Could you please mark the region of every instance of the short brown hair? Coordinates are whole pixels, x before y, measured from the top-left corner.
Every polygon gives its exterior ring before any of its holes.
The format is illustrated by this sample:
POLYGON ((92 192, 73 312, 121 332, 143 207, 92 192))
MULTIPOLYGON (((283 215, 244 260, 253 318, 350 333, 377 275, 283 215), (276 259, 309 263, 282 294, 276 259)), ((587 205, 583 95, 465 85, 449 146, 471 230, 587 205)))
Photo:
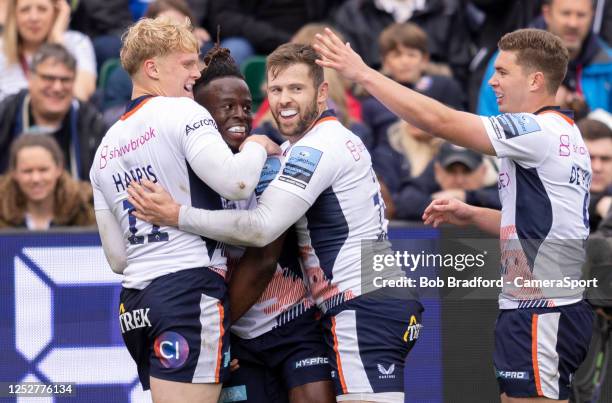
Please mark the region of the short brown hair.
POLYGON ((612 140, 612 129, 607 125, 599 120, 587 118, 583 118, 576 123, 582 135, 584 140, 588 140, 592 141, 604 139, 608 139, 612 140))
POLYGON ((124 69, 132 76, 138 71, 144 61, 151 58, 159 56, 163 56, 176 51, 181 51, 199 53, 199 49, 197 40, 193 34, 191 24, 187 18, 184 22, 175 22, 168 18, 160 17, 155 19, 143 18, 129 28, 122 37, 123 44, 120 54, 121 63, 124 69))
POLYGON ((307 65, 309 69, 309 75, 313 80, 315 89, 319 87, 324 81, 324 69, 315 62, 319 57, 313 47, 309 45, 292 43, 287 43, 280 46, 269 55, 266 60, 266 76, 270 73, 275 77, 290 66, 301 63, 307 65))
POLYGON ((539 71, 543 73, 546 78, 547 82, 546 86, 549 94, 555 94, 564 79, 567 69, 569 58, 568 50, 564 45, 560 38, 549 32, 538 29, 521 29, 505 34, 498 43, 498 46, 501 51, 511 51, 516 52, 516 60, 518 65, 525 69, 532 71, 539 71))
POLYGON ((429 54, 428 49, 428 38, 426 32, 414 23, 407 22, 405 23, 396 23, 392 24, 383 30, 379 36, 378 40, 380 56, 383 58, 390 52, 399 48, 399 46, 416 49, 420 51, 425 55, 429 54))

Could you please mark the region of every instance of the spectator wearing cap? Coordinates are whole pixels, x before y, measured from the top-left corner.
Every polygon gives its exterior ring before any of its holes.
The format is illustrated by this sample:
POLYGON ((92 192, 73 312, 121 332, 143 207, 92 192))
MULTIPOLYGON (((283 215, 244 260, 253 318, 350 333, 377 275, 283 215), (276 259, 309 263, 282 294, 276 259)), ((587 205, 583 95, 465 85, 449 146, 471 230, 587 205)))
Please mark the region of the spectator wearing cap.
POLYGON ((496 182, 487 185, 488 167, 482 155, 474 151, 448 143, 443 143, 440 147, 439 151, 434 160, 429 163, 421 175, 404 182, 396 192, 382 195, 390 212, 389 218, 409 220, 420 220, 425 209, 434 199, 447 198, 455 198, 472 205, 497 209, 501 208, 496 182))
POLYGON ((584 141, 590 155, 592 171, 592 178, 590 191, 589 220, 591 231, 595 231, 604 217, 610 212, 612 204, 612 115, 600 109, 589 114, 587 118, 580 120, 577 124, 583 136, 584 141))
MULTIPOLYGON (((429 66, 428 36, 424 30, 414 23, 397 23, 391 25, 382 31, 378 40, 383 70, 391 79, 431 97, 452 107, 460 110, 464 109, 464 94, 459 84, 452 77, 427 73, 429 66)), ((364 123, 371 128, 375 141, 374 147, 387 142, 387 130, 394 123, 398 121, 398 117, 374 97, 369 96, 362 100, 362 114, 364 123)))
MULTIPOLYGON (((55 138, 65 156, 66 171, 76 179, 88 180, 90 167, 97 147, 106 130, 100 115, 94 106, 76 99, 74 93, 76 66, 75 58, 60 44, 44 44, 33 57, 28 83, 28 88, 6 98, 0 104, 0 150, 7 150, 14 139, 24 132, 46 134, 55 138)), ((8 153, 0 153, 0 173, 5 172, 8 166, 8 153)))

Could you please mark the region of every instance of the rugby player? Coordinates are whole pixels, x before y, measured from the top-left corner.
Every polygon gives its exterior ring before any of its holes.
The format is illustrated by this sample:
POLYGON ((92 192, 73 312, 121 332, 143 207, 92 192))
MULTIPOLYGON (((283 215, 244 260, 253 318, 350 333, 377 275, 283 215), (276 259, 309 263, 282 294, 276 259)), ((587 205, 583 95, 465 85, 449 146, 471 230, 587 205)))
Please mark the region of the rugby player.
POLYGON ((498 186, 503 211, 472 207, 453 199, 437 200, 431 203, 423 216, 425 223, 437 225, 441 223, 472 224, 501 237, 503 288, 499 298, 500 313, 496 323, 494 361, 502 402, 568 401, 572 376, 585 357, 590 342, 593 316, 592 309, 582 298, 583 288, 557 288, 553 289, 519 288, 508 286, 513 278, 561 279, 566 276, 579 280, 585 255, 582 242, 589 235, 588 212, 591 170, 588 152, 570 112, 555 106, 555 95, 566 73, 569 53, 559 38, 543 30, 523 29, 505 35, 498 43, 500 52, 495 62, 495 73, 489 82, 495 92, 501 116, 483 117, 451 109, 434 100, 395 83, 367 66, 348 44, 343 44, 329 29, 317 36, 315 48, 324 56, 317 62, 322 66, 337 69, 345 78, 360 84, 399 116, 425 131, 459 145, 502 158, 498 186))
MULTIPOLYGON (((296 231, 291 227, 287 233, 263 249, 248 248, 240 262, 233 262, 241 257, 244 249, 227 245, 230 307, 232 320, 231 355, 239 361, 239 368, 232 372, 230 380, 223 385, 222 398, 256 403, 260 402, 325 403, 334 401, 333 386, 321 326, 316 317, 318 312, 306 287, 299 264, 296 231), (272 271, 267 268, 272 262, 272 271)), ((194 86, 194 99, 211 113, 223 138, 235 153, 250 133, 252 126, 252 97, 246 82, 227 49, 215 47, 204 57, 206 67, 194 86)), ((224 201, 225 208, 247 209, 256 207, 256 195, 260 195, 277 174, 281 164, 279 157, 271 156, 266 163, 254 195, 246 201, 224 201)))
POLYGON ((234 155, 222 139, 210 114, 193 100, 192 86, 200 74, 198 67, 198 44, 187 22, 177 23, 162 19, 141 19, 125 33, 120 61, 133 80, 132 100, 123 116, 109 130, 99 146, 90 172, 97 221, 104 250, 112 270, 123 274, 119 311, 119 319, 125 343, 138 368, 139 377, 144 389, 150 388, 154 402, 217 402, 221 387, 229 372, 229 316, 224 278, 226 263, 220 243, 172 228, 162 227, 142 222, 132 215, 126 192, 129 183, 147 179, 164 185, 172 195, 186 205, 222 209, 221 196, 230 199, 249 198, 257 183, 268 153, 275 153, 278 147, 262 136, 251 136, 241 153, 234 155), (225 172, 221 179, 216 172, 225 172))
POLYGON ((255 209, 244 211, 208 211, 174 203, 160 186, 143 181, 144 187, 136 184, 130 194, 137 210, 136 215, 148 221, 170 225, 228 243, 261 246, 270 243, 295 223, 300 249, 301 265, 316 304, 323 313, 322 320, 338 401, 404 402, 404 365, 406 356, 418 338, 421 322, 422 305, 409 295, 389 295, 363 287, 361 272, 362 240, 386 240, 387 228, 380 188, 372 168, 370 155, 360 139, 340 124, 333 111, 327 109, 328 86, 323 77, 323 69, 315 63, 318 56, 310 45, 286 44, 276 49, 267 59, 267 91, 272 113, 281 133, 288 141, 282 146, 285 159, 279 173, 262 194, 255 209))

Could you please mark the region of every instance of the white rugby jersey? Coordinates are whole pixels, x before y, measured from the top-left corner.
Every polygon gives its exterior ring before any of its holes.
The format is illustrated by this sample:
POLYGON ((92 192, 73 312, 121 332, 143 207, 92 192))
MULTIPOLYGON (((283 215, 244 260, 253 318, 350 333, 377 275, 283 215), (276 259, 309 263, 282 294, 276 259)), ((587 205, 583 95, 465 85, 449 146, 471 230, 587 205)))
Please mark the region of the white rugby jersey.
POLYGON ((326 111, 304 137, 292 145, 285 143, 283 148, 285 159, 281 173, 269 185, 297 195, 311 206, 306 213, 295 225, 299 243, 302 266, 312 297, 323 312, 336 305, 361 295, 361 240, 387 239, 387 221, 384 216, 384 205, 377 180, 372 167, 370 154, 360 139, 340 123, 331 111, 326 111))
POLYGON ((226 259, 222 254, 222 244, 172 227, 160 227, 138 220, 127 212, 131 207, 128 202, 127 185, 133 180, 149 179, 165 188, 178 203, 214 210, 222 208, 221 197, 208 186, 193 172, 187 160, 196 156, 206 147, 217 142, 224 143, 213 119, 205 109, 189 98, 142 97, 133 101, 128 112, 108 130, 98 149, 90 173, 94 194, 94 205, 96 210, 109 209, 117 219, 124 233, 124 239, 127 252, 127 266, 124 271, 123 287, 142 289, 157 277, 181 270, 199 267, 209 267, 224 276, 226 269, 226 259))
POLYGON ((534 307, 548 307, 571 304, 581 300, 584 288, 573 289, 557 283, 549 287, 539 287, 524 280, 561 280, 565 278, 579 280, 585 258, 584 241, 589 235, 588 211, 591 176, 590 157, 578 129, 571 118, 571 112, 562 111, 554 107, 546 107, 535 113, 504 114, 491 117, 481 117, 496 152, 501 161, 498 185, 502 209, 500 237, 502 253, 501 269, 504 285, 499 298, 500 309, 508 309, 534 307))
MULTIPOLYGON (((251 339, 257 337, 298 317, 315 304, 307 290, 300 265, 298 244, 295 230, 291 226, 283 243, 282 251, 277 264, 276 270, 270 282, 257 301, 239 320, 232 324, 231 331, 239 337, 245 339, 251 339)), ((282 158, 274 156, 268 158, 262 170, 260 181, 253 196, 248 201, 230 201, 224 200, 224 207, 230 209, 254 209, 257 205, 257 199, 269 184, 277 175, 280 171, 282 158)), ((228 256, 228 269, 230 274, 244 252, 243 246, 226 245, 226 252, 228 256)))

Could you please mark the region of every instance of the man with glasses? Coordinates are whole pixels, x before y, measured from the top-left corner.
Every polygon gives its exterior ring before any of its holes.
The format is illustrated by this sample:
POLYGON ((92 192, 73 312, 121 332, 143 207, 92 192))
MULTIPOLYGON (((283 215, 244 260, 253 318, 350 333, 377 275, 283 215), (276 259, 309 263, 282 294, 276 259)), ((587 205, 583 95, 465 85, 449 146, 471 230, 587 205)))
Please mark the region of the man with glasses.
MULTIPOLYGON (((107 128, 96 108, 91 104, 79 101, 74 96, 74 82, 76 71, 76 60, 61 44, 44 44, 33 57, 28 78, 28 88, 6 98, 0 104, 0 149, 7 150, 13 140, 23 132, 32 132, 51 135, 57 140, 66 156, 66 168, 75 178, 87 180, 96 149, 107 128)), ((0 174, 7 169, 8 153, 0 153, 0 174)))

